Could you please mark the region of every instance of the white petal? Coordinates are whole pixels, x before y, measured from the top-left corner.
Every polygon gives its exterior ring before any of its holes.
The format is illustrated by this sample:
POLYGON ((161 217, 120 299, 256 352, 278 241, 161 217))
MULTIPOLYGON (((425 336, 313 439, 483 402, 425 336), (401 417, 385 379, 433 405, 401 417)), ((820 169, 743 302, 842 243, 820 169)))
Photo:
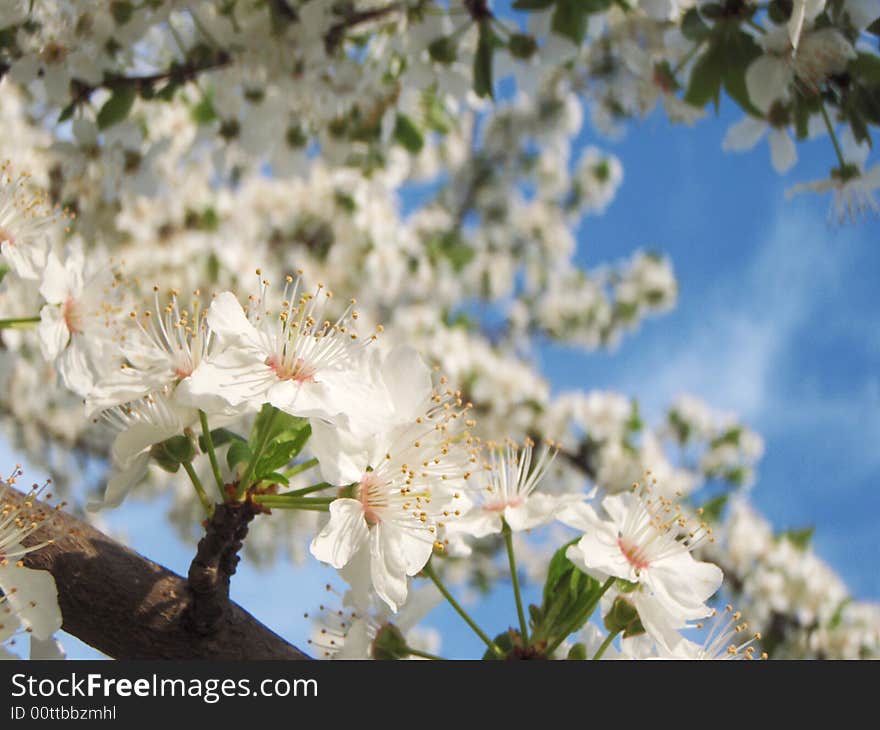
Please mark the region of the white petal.
POLYGON ((88 396, 94 386, 95 375, 89 363, 86 340, 84 335, 80 334, 73 337, 58 359, 57 367, 62 376, 66 387, 84 398, 88 396))
POLYGON ((382 364, 382 376, 395 412, 400 415, 400 420, 412 420, 419 415, 416 411, 431 395, 433 387, 430 371, 417 350, 406 345, 393 348, 385 358, 382 364))
POLYGON ((342 486, 360 481, 370 463, 370 453, 364 441, 355 438, 346 430, 318 419, 310 419, 312 433, 308 443, 309 450, 319 461, 319 466, 323 480, 335 486, 342 486))
POLYGON ((772 163, 776 173, 783 174, 792 168, 797 161, 797 154, 796 147, 793 141, 786 131, 774 128, 770 130, 769 139, 772 163))
POLYGON ((768 129, 766 121, 751 116, 747 116, 729 128, 722 143, 722 150, 727 151, 739 151, 748 150, 754 147, 768 129))
POLYGON ((238 299, 230 292, 222 292, 212 302, 208 312, 207 319, 208 324, 215 333, 222 338, 231 339, 241 339, 252 344, 260 343, 257 331, 249 321, 238 299))
POLYGON ((40 293, 46 301, 52 304, 63 304, 70 295, 70 291, 67 280, 67 273, 63 265, 60 260, 54 252, 50 252, 47 258, 46 265, 43 275, 43 280, 40 287, 40 293))
POLYGON ((317 559, 339 569, 345 566, 351 559, 369 540, 369 530, 364 515, 363 506, 358 500, 342 498, 333 501, 330 505, 330 519, 321 531, 312 541, 310 551, 317 559))
POLYGON ((786 98, 792 78, 792 71, 788 64, 780 58, 768 55, 762 55, 749 66, 746 72, 746 83, 749 97, 755 107, 765 113, 769 110, 774 101, 786 98))
POLYGON ((102 501, 93 501, 88 503, 87 510, 94 512, 104 508, 113 508, 119 506, 132 488, 140 482, 146 474, 150 456, 148 452, 144 452, 129 462, 128 466, 113 473, 108 481, 102 501))
POLYGON ((864 29, 880 17, 880 0, 845 0, 844 8, 854 26, 860 30, 864 29))
POLYGON ((371 530, 370 540, 371 576, 374 588, 378 596, 395 612, 407 599, 407 576, 400 531, 386 524, 379 524, 371 530))
POLYGON ((532 493, 522 504, 516 507, 505 507, 505 518, 511 529, 515 531, 529 530, 549 522, 553 519, 556 512, 563 504, 560 499, 552 495, 539 493, 532 493))
POLYGON ((40 639, 48 639, 61 628, 62 620, 57 598, 57 590, 54 578, 48 571, 23 568, 13 564, 0 566, 0 587, 5 595, 7 601, 21 622, 30 629, 33 635, 40 639))
POLYGON ((54 361, 66 347, 70 338, 70 334, 65 321, 60 307, 52 304, 47 304, 42 307, 40 314, 40 322, 37 327, 37 333, 43 355, 50 362, 54 361))

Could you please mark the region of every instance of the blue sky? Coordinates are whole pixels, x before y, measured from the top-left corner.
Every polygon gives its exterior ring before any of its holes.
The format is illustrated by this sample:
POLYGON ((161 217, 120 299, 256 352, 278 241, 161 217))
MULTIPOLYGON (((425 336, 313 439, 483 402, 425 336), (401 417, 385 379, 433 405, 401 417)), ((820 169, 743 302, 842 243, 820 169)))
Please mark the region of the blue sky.
MULTIPOLYGON (((738 117, 723 110, 720 118, 711 117, 691 129, 670 126, 658 115, 631 127, 628 136, 613 145, 596 139, 586 130, 580 144, 596 143, 617 153, 625 167, 625 179, 619 195, 604 217, 586 219, 579 234, 579 260, 588 267, 623 258, 637 248, 657 249, 671 257, 679 279, 680 297, 676 311, 650 321, 612 352, 589 353, 553 345, 541 348, 542 368, 555 389, 614 389, 639 397, 648 416, 656 415, 680 392, 703 396, 712 406, 735 411, 766 438, 766 452, 753 493, 754 500, 778 528, 816 525, 816 550, 840 572, 857 598, 880 599, 880 544, 876 543, 880 457, 880 303, 875 290, 880 266, 880 222, 875 217, 841 227, 827 222, 828 198, 810 196, 786 202, 783 191, 795 181, 825 176, 834 159, 828 138, 798 146, 802 161, 784 178, 773 173, 765 143, 749 153, 728 156, 719 149, 725 128, 738 117)), ((233 597, 273 629, 302 645, 310 632, 303 614, 327 599, 322 587, 333 574, 311 562, 305 569, 282 564, 262 572, 245 564, 233 581, 233 597)), ((179 572, 185 572, 194 548, 179 541, 163 520, 163 505, 131 502, 107 516, 111 526, 127 534, 134 549, 179 572)), ((444 606, 428 620, 443 632, 446 656, 477 656, 481 646, 444 606)), ((479 621, 499 631, 516 620, 508 587, 504 586, 474 611, 479 621)), ((65 642, 71 657, 95 657, 95 653, 71 638, 65 642)))

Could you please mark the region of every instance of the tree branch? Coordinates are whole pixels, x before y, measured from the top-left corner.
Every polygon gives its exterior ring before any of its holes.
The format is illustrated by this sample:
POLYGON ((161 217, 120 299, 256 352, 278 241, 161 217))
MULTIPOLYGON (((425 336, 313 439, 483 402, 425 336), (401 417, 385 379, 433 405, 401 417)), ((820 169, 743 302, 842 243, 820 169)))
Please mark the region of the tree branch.
MULTIPOLYGON (((195 600, 186 580, 115 541, 81 520, 39 502, 34 502, 34 509, 53 513, 28 540, 31 544, 51 539, 54 543, 28 554, 24 560, 27 567, 50 571, 57 583, 64 630, 111 657, 119 659, 296 660, 310 658, 263 625, 236 604, 229 601, 208 634, 196 632, 189 613, 195 600)), ((8 489, 5 501, 19 505, 25 498, 19 491, 8 489)))

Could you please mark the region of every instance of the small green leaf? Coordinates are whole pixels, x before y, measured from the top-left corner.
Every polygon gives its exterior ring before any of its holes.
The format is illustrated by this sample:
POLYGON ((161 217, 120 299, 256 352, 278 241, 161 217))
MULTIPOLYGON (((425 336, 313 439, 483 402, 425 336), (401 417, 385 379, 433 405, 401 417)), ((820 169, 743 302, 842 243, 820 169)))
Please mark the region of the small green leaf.
POLYGON ((509 38, 508 43, 508 49, 512 57, 520 59, 530 59, 538 49, 537 43, 534 38, 530 35, 519 33, 512 33, 509 38))
POLYGON ((567 656, 567 660, 575 660, 582 661, 587 659, 586 652, 586 646, 582 643, 575 643, 570 649, 567 656))
POLYGON ((115 90, 110 97, 101 108, 97 116, 97 124, 100 130, 106 129, 122 121, 127 117, 133 106, 136 96, 134 89, 127 86, 123 86, 115 90))
POLYGON ((553 32, 572 41, 579 48, 584 42, 588 25, 588 7, 589 3, 582 0, 557 0, 556 7, 551 20, 551 28, 553 32))
MULTIPOLYGON (((212 442, 215 447, 219 447, 233 441, 245 442, 245 439, 240 435, 225 428, 211 429, 211 436, 212 442)), ((202 452, 206 452, 207 446, 203 435, 199 435, 199 447, 202 452)))
POLYGON ((399 143, 412 154, 416 154, 421 151, 424 145, 424 138, 422 132, 409 116, 401 113, 397 113, 396 122, 393 137, 399 143))
POLYGON ((60 113, 56 123, 60 124, 72 118, 76 108, 76 102, 72 102, 63 108, 60 113))
POLYGON ((110 11, 114 20, 117 25, 124 25, 130 21, 134 13, 134 8, 132 3, 127 0, 113 0, 110 5, 110 11))
POLYGON ((446 65, 453 63, 457 58, 457 42, 455 38, 451 36, 442 36, 432 41, 427 47, 430 57, 437 62, 446 65))
POLYGON ((622 597, 618 596, 614 601, 608 612, 604 618, 604 624, 607 630, 612 633, 624 632, 624 636, 632 636, 644 633, 644 629, 641 625, 638 613, 634 605, 622 597))
POLYGON ((474 92, 480 97, 489 97, 494 98, 493 81, 493 64, 496 41, 494 34, 488 21, 481 21, 477 48, 474 58, 473 72, 474 76, 474 92))
POLYGON ((218 116, 214 107, 211 95, 205 94, 198 104, 192 108, 192 118, 195 123, 199 125, 207 125, 217 120, 218 116))
POLYGON ((281 484, 287 486, 289 485, 289 479, 284 475, 278 472, 270 472, 261 476, 260 481, 266 482, 270 482, 274 484, 281 484))
POLYGON ((683 15, 681 23, 681 33, 688 39, 695 42, 701 42, 710 34, 711 29, 703 20, 699 12, 696 8, 691 8, 683 15))
POLYGON ((252 453, 248 444, 243 441, 233 441, 228 449, 226 458, 228 466, 231 470, 235 471, 237 465, 249 462, 252 457, 252 453))
POLYGON ((535 11, 544 10, 551 7, 557 0, 515 0, 512 6, 514 10, 535 11))
POLYGON ((811 526, 803 528, 787 530, 779 534, 779 538, 788 540, 796 547, 802 550, 806 550, 810 545, 816 527, 811 526))
POLYGON ((687 103, 699 107, 704 107, 710 101, 714 102, 717 110, 725 66, 723 57, 714 46, 698 57, 693 67, 684 99, 687 103))
POLYGON ((880 85, 880 57, 872 53, 859 52, 856 57, 850 61, 849 68, 851 74, 857 77, 867 85, 873 86, 880 85))

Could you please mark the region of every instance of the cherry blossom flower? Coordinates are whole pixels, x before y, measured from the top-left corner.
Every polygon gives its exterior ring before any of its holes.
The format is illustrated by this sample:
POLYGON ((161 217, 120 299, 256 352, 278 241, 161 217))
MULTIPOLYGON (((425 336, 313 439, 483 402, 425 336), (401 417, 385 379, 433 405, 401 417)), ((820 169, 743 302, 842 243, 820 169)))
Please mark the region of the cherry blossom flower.
POLYGON ((477 538, 501 532, 505 521, 513 531, 529 530, 550 522, 562 507, 586 498, 578 494, 554 494, 543 492, 537 488, 546 475, 556 455, 556 448, 548 444, 533 464, 533 442, 527 439, 521 448, 509 441, 503 445, 491 443, 487 445, 488 458, 469 484, 468 494, 476 503, 464 516, 450 524, 450 532, 466 534, 477 538))
POLYGON ((180 406, 168 397, 167 392, 157 391, 133 402, 108 409, 95 419, 104 421, 116 434, 111 449, 112 474, 108 480, 102 500, 92 502, 87 506, 93 511, 108 507, 116 507, 122 502, 132 488, 140 482, 146 474, 153 446, 181 433, 198 420, 197 410, 180 406))
MULTIPOLYGON (((448 388, 424 393, 424 379, 416 375, 385 384, 394 387, 392 401, 418 405, 419 416, 407 421, 389 422, 369 438, 357 437, 344 429, 313 417, 310 447, 319 460, 323 480, 335 486, 346 487, 345 495, 330 503, 330 519, 311 544, 312 555, 340 570, 359 557, 364 563, 363 575, 369 574, 373 590, 395 612, 407 597, 407 577, 417 574, 426 564, 435 548, 443 549, 438 531, 470 507, 462 489, 476 458, 468 450, 471 440, 466 431, 460 395, 448 388)), ((391 362, 409 357, 405 350, 390 353, 391 362)), ((392 367, 392 372, 406 372, 392 367)))
POLYGON ((679 507, 663 496, 653 496, 651 488, 645 487, 641 493, 631 492, 605 497, 601 503, 607 517, 600 517, 590 505, 580 504, 571 507, 559 514, 560 521, 585 532, 579 542, 568 549, 566 557, 599 581, 613 576, 632 584, 632 589, 620 594, 636 607, 643 626, 652 637, 669 650, 679 639, 678 629, 683 628, 689 621, 710 615, 711 609, 704 604, 719 588, 723 577, 720 569, 712 564, 695 560, 690 552, 706 539, 711 539, 709 529, 703 525, 691 528, 679 507))
POLYGON ((0 252, 12 270, 23 279, 37 280, 45 264, 47 243, 57 222, 51 211, 43 194, 29 191, 29 176, 25 174, 13 175, 11 164, 7 162, 0 165, 0 252))
MULTIPOLYGON (((22 562, 23 557, 46 546, 51 540, 24 546, 23 541, 42 526, 51 515, 48 511, 34 507, 34 501, 47 488, 48 482, 41 486, 35 485, 22 500, 15 503, 7 500, 8 490, 22 474, 17 467, 12 475, 4 481, 0 490, 0 644, 8 642, 21 632, 29 634, 32 638, 46 643, 41 647, 37 645, 37 654, 51 647, 53 634, 61 628, 62 620, 57 598, 57 590, 54 578, 48 571, 25 568, 22 562)), ((0 659, 5 651, 0 646, 0 659)))
POLYGON ((54 252, 49 254, 39 293, 47 300, 40 313, 41 320, 37 329, 43 354, 50 362, 55 361, 67 387, 82 396, 87 396, 93 388, 97 371, 116 359, 114 342, 122 311, 117 284, 112 268, 100 256, 90 257, 87 263, 82 247, 75 245, 68 249, 63 262, 54 252))
MULTIPOLYGON (((272 314, 267 307, 268 282, 263 280, 260 296, 252 298, 247 314, 232 292, 224 292, 215 298, 208 311, 207 324, 220 341, 217 353, 201 362, 190 377, 189 392, 193 397, 220 396, 233 406, 247 404, 255 408, 266 402, 292 415, 327 417, 337 416, 351 406, 352 391, 358 388, 355 370, 363 343, 351 326, 358 315, 351 302, 342 315, 333 323, 323 317, 324 308, 333 295, 320 284, 314 294, 300 293, 300 278, 287 277, 280 313, 272 314)), ((362 341, 372 342, 374 335, 362 341)))

